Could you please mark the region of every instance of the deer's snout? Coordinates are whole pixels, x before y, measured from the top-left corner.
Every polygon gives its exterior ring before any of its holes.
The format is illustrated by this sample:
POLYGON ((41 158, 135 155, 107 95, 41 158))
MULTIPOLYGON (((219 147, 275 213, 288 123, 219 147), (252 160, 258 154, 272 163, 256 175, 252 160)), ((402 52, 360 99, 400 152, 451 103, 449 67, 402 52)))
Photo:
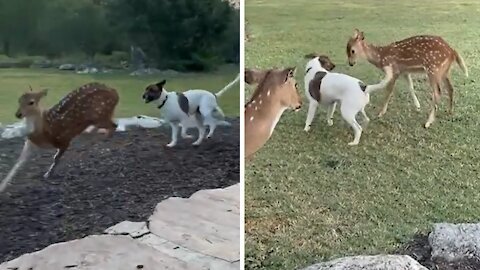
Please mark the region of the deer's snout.
POLYGON ((22 119, 23 117, 22 113, 19 111, 18 110, 15 114, 15 117, 19 119, 22 119))
POLYGON ((350 66, 354 66, 355 65, 355 61, 354 60, 350 60, 348 61, 350 66))
POLYGON ((295 112, 299 111, 301 109, 302 105, 302 101, 299 101, 296 106, 293 107, 295 108, 293 108, 295 112))

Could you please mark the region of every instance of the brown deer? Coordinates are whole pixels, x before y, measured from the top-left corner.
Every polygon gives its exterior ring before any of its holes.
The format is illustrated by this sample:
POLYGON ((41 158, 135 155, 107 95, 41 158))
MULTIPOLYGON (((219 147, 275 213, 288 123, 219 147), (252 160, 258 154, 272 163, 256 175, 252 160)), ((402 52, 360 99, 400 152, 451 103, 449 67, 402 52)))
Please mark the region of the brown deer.
POLYGON ((48 178, 52 174, 60 159, 69 146, 72 139, 84 131, 88 126, 93 126, 99 129, 104 129, 108 130, 106 137, 110 137, 115 130, 117 126, 112 119, 116 105, 118 104, 119 98, 116 90, 99 83, 89 83, 69 93, 58 103, 48 110, 43 110, 39 104, 41 99, 47 95, 47 90, 43 90, 35 92, 31 89, 19 98, 19 107, 15 115, 19 119, 25 118, 27 138, 20 156, 17 162, 6 177, 0 184, 0 192, 4 190, 6 186, 11 180, 19 169, 27 160, 32 150, 32 147, 47 148, 57 148, 52 165, 44 175, 44 178, 48 178))
POLYGON ((259 72, 252 77, 257 79, 250 83, 259 83, 251 97, 245 106, 245 157, 249 159, 269 140, 281 116, 286 109, 291 108, 297 111, 301 108, 302 102, 294 76, 296 69, 295 67, 282 69, 271 69, 266 71, 250 70, 251 72, 259 72))
POLYGON ((454 90, 450 78, 450 69, 454 60, 468 77, 468 71, 464 61, 460 55, 442 38, 438 36, 428 35, 420 35, 407 38, 390 44, 385 46, 376 46, 369 44, 365 41, 364 33, 355 28, 353 36, 348 40, 346 51, 350 67, 355 64, 357 59, 365 59, 378 68, 383 70, 391 79, 387 86, 387 95, 382 108, 379 114, 379 117, 383 116, 387 110, 388 104, 393 95, 395 82, 401 75, 407 79, 409 86, 409 90, 415 106, 418 111, 420 109, 420 105, 414 91, 411 73, 426 73, 432 89, 432 101, 431 110, 424 128, 428 128, 435 120, 435 115, 441 95, 440 84, 443 83, 449 95, 449 113, 453 114, 453 94, 454 90))

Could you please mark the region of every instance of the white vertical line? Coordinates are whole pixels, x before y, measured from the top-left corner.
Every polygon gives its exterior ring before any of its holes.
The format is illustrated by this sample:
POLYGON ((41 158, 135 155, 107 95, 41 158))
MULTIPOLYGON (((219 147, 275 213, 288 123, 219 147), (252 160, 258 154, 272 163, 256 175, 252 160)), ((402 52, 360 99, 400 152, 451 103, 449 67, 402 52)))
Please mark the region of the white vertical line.
POLYGON ((240 87, 240 154, 240 231, 240 269, 245 269, 245 200, 245 162, 244 131, 244 126, 245 118, 244 120, 245 90, 244 70, 245 66, 245 0, 240 0, 240 69, 241 74, 240 87))

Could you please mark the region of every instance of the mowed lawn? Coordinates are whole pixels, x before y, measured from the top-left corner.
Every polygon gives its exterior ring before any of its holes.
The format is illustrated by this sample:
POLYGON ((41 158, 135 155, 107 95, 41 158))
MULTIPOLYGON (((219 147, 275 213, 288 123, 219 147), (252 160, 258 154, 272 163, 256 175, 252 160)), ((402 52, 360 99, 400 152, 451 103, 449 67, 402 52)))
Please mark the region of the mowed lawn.
MULTIPOLYGON (((18 97, 24 92, 29 90, 29 84, 36 90, 48 87, 49 91, 42 105, 47 108, 58 102, 62 97, 72 90, 90 82, 101 82, 118 90, 120 97, 120 102, 116 110, 116 117, 128 117, 143 114, 158 117, 159 111, 154 104, 145 104, 141 97, 145 88, 148 84, 155 83, 163 79, 167 79, 166 89, 172 91, 185 91, 189 89, 203 89, 216 92, 222 88, 237 76, 239 68, 234 65, 228 65, 214 72, 208 73, 179 73, 174 75, 162 74, 143 76, 131 76, 127 73, 119 71, 109 74, 82 75, 66 71, 34 69, 0 69, 0 123, 10 123, 16 121, 14 114, 18 107, 18 97)), ((239 103, 240 93, 238 83, 220 98, 219 103, 227 116, 239 116, 239 103)))
MULTIPOLYGON (((344 1, 278 0, 274 1, 246 0, 246 17, 252 41, 246 44, 246 67, 266 68, 298 65, 297 79, 304 101, 303 79, 306 60, 302 56, 313 51, 328 54, 337 65, 336 71, 350 74, 368 83, 377 83, 384 75, 367 61, 349 68, 346 56, 346 43, 356 27, 365 32, 366 40, 374 44, 384 44, 416 34, 437 34, 443 36, 464 58, 471 74, 467 79, 455 63, 452 69, 452 77, 455 90, 455 113, 452 117, 446 113, 448 99, 445 91, 435 122, 429 130, 423 128, 430 106, 430 89, 424 76, 417 76, 414 83, 422 108, 420 113, 415 110, 404 79, 397 82, 395 95, 385 116, 379 120, 377 115, 385 97, 384 91, 374 93, 366 110, 372 120, 364 131, 359 145, 355 147, 346 146, 353 138, 352 130, 341 117, 337 107, 332 128, 326 126, 325 107, 319 110, 309 135, 303 131, 308 104, 298 113, 287 111, 280 120, 270 141, 256 156, 253 162, 246 164, 245 214, 246 222, 246 269, 292 269, 346 255, 390 253, 406 243, 416 234, 429 233, 434 222, 480 222, 480 48, 478 44, 480 17, 480 2, 474 0, 464 1, 376 1, 370 0, 344 1)), ((253 89, 248 87, 244 97, 249 97, 253 89)))

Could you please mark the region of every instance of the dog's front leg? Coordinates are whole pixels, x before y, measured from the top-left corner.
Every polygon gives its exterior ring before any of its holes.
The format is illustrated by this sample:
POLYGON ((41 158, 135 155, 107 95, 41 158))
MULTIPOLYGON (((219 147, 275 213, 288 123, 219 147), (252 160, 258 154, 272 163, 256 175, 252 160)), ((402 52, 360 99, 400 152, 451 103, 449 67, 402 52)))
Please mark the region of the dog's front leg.
POLYGON ((166 145, 168 147, 174 147, 176 145, 178 138, 178 134, 179 124, 176 122, 172 122, 170 123, 172 131, 171 136, 171 142, 166 145))
POLYGON ((327 124, 328 126, 332 126, 333 124, 333 115, 336 109, 337 102, 333 102, 335 103, 330 104, 328 108, 327 115, 327 124))
POLYGON ((311 100, 310 99, 308 112, 305 124, 304 131, 308 132, 310 130, 312 121, 313 121, 316 111, 316 110, 318 106, 318 102, 315 100, 311 100))

